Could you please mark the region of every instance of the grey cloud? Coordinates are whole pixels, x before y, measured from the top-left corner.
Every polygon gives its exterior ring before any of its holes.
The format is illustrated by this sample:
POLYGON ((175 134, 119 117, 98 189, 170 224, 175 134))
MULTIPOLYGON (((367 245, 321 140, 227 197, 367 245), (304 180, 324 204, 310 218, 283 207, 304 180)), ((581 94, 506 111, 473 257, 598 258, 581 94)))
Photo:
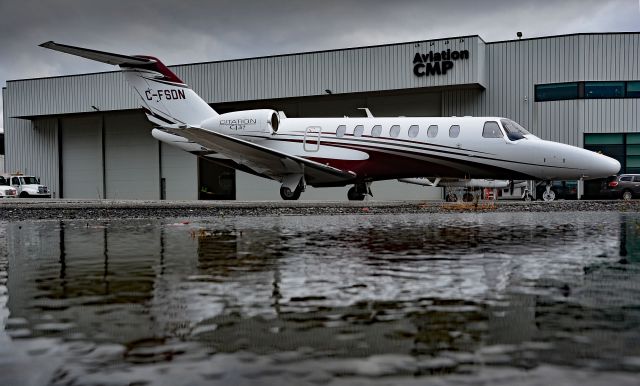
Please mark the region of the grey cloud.
POLYGON ((361 1, 339 0, 307 1, 274 0, 270 1, 223 0, 213 1, 167 1, 161 0, 133 1, 129 0, 85 1, 59 0, 55 1, 5 0, 0 5, 0 80, 3 85, 6 80, 112 70, 112 67, 44 50, 36 45, 48 40, 129 54, 144 53, 160 57, 167 64, 217 60, 445 37, 478 34, 488 41, 515 38, 516 31, 523 31, 526 37, 578 32, 640 30, 638 4, 637 0, 547 0, 525 1, 501 0, 463 0, 435 1, 413 0, 379 0, 361 1))

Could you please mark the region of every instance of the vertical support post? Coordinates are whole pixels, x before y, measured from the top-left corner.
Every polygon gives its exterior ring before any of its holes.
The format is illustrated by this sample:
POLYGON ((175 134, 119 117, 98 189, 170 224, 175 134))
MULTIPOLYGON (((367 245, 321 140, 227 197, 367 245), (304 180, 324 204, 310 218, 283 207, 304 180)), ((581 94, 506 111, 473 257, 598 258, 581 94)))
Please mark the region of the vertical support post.
POLYGON ((583 178, 580 178, 577 182, 577 199, 581 201, 582 197, 584 190, 584 182, 583 178))

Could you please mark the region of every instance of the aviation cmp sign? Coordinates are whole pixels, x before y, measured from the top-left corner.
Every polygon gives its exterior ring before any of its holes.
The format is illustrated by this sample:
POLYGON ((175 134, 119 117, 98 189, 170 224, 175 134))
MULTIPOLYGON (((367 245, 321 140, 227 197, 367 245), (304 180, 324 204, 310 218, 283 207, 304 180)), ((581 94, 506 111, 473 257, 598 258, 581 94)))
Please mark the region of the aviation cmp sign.
POLYGON ((455 61, 469 59, 469 50, 463 50, 460 51, 447 49, 446 51, 436 52, 431 51, 426 54, 416 53, 413 62, 413 74, 419 77, 431 75, 445 75, 447 71, 453 68, 455 61))

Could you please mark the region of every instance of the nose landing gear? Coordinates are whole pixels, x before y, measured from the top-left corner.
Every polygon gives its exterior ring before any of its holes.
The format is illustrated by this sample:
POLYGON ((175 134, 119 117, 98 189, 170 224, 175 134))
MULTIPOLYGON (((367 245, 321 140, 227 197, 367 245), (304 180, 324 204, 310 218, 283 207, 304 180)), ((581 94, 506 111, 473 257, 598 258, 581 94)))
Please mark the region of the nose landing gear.
POLYGON ((551 189, 551 181, 547 181, 545 188, 545 190, 542 195, 542 199, 547 202, 554 201, 556 197, 556 195, 553 189, 551 189))

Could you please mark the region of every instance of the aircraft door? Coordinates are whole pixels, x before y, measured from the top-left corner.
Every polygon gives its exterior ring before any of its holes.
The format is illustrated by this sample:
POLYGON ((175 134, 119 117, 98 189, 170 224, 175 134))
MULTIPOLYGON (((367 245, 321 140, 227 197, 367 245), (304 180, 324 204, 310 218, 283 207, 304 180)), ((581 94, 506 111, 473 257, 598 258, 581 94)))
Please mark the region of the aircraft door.
POLYGON ((318 152, 320 147, 321 139, 321 127, 317 126, 310 126, 306 128, 303 143, 303 147, 306 152, 318 152))

